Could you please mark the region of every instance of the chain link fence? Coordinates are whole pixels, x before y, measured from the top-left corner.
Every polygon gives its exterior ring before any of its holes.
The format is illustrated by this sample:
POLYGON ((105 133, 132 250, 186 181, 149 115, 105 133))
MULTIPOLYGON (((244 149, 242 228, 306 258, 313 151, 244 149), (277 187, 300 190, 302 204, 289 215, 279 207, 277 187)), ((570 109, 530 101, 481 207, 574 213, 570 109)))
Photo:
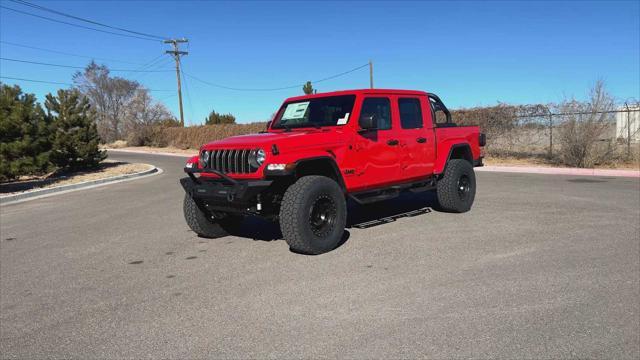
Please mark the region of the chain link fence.
POLYGON ((576 166, 616 164, 623 162, 638 162, 640 155, 640 103, 626 103, 612 110, 596 111, 583 111, 588 109, 580 103, 572 102, 558 105, 522 105, 516 106, 504 104, 488 107, 454 110, 452 114, 454 122, 464 125, 479 125, 487 137, 486 154, 491 157, 506 158, 537 158, 552 162, 576 166), (576 156, 593 158, 586 163, 570 164, 567 158, 576 156), (566 154, 577 150, 578 154, 566 154), (580 151, 591 153, 580 155, 580 151))

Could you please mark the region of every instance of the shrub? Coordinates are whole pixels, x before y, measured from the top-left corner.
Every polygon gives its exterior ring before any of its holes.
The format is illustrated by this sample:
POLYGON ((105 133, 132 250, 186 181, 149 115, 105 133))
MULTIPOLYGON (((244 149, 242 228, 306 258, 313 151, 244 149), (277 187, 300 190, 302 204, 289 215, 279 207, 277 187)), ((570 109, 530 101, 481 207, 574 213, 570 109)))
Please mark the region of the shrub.
POLYGON ((191 148, 196 149, 202 145, 209 142, 223 139, 231 136, 255 133, 265 130, 267 124, 261 121, 260 123, 240 124, 225 124, 215 125, 195 126, 183 128, 181 127, 170 127, 162 128, 160 132, 156 135, 156 141, 166 144, 166 146, 172 146, 183 149, 191 148))
POLYGON ((97 167, 100 162, 106 158, 106 153, 100 150, 98 146, 100 141, 95 122, 95 114, 91 111, 88 99, 84 97, 76 90, 58 90, 57 96, 47 94, 45 104, 53 127, 52 144, 52 150, 50 156, 50 161, 59 168, 73 170, 97 167))
POLYGON ((563 102, 560 107, 561 112, 568 114, 560 129, 561 159, 564 164, 577 167, 590 167, 594 165, 609 162, 615 154, 616 144, 605 135, 612 124, 610 111, 614 108, 613 98, 607 93, 602 81, 597 81, 591 91, 590 100, 584 103, 571 100, 563 102))
POLYGON ((49 169, 49 151, 50 147, 49 134, 49 125, 42 109, 33 94, 23 94, 19 86, 12 87, 3 84, 0 88, 0 181, 12 180, 23 175, 41 174, 49 169))

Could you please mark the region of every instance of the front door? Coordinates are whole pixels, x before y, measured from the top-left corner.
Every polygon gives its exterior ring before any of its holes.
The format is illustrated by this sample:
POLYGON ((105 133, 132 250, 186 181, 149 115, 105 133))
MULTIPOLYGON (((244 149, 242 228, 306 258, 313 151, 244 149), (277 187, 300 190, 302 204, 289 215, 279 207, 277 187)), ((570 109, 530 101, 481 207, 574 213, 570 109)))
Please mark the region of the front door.
POLYGON ((352 159, 355 170, 355 176, 349 178, 355 190, 362 190, 379 187, 398 182, 401 176, 400 165, 400 143, 393 128, 394 122, 392 118, 391 101, 389 97, 364 97, 359 115, 359 119, 372 116, 377 120, 377 128, 357 133, 354 138, 353 145, 353 154, 352 159))

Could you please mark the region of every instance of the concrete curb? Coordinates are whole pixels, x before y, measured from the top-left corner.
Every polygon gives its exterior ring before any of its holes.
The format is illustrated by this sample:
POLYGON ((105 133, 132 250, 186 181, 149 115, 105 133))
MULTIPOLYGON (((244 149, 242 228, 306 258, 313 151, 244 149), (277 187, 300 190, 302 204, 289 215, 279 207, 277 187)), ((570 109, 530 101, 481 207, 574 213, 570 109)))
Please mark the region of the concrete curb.
POLYGON ((165 156, 182 157, 187 158, 198 155, 198 153, 197 152, 193 154, 180 154, 165 152, 153 152, 140 150, 120 149, 104 149, 108 152, 116 152, 129 153, 136 154, 157 155, 165 156))
MULTIPOLYGON (((494 172, 523 173, 532 174, 566 175, 581 176, 601 176, 624 177, 640 178, 640 170, 627 170, 605 169, 593 169, 571 168, 538 167, 512 166, 485 166, 476 168, 475 171, 494 172)), ((184 154, 179 154, 164 152, 152 152, 140 150, 120 149, 107 149, 107 151, 128 153, 154 155, 181 157, 186 158, 197 155, 197 152, 192 155, 184 154)))
POLYGON ((483 167, 475 168, 476 171, 495 172, 521 173, 536 174, 564 175, 581 176, 602 176, 623 177, 640 178, 640 171, 636 170, 597 169, 567 168, 537 167, 496 166, 485 166, 483 167))
POLYGON ((152 165, 153 168, 136 173, 114 176, 102 179, 91 180, 78 183, 65 185, 44 189, 33 190, 21 193, 10 195, 0 197, 0 205, 7 205, 27 201, 74 191, 92 188, 136 179, 154 175, 161 174, 163 170, 152 165))

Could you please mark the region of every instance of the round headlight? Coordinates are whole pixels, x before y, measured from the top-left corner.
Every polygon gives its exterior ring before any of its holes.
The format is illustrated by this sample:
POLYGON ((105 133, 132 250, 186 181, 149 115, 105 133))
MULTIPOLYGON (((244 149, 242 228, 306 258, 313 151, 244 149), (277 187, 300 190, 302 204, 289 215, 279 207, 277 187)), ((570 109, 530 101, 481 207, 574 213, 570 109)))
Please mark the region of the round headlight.
POLYGON ((255 168, 259 168, 264 162, 266 159, 266 152, 262 149, 259 149, 251 151, 249 158, 250 165, 255 168))
POLYGON ((204 150, 201 152, 200 159, 200 166, 203 168, 208 166, 210 157, 210 152, 204 150))

